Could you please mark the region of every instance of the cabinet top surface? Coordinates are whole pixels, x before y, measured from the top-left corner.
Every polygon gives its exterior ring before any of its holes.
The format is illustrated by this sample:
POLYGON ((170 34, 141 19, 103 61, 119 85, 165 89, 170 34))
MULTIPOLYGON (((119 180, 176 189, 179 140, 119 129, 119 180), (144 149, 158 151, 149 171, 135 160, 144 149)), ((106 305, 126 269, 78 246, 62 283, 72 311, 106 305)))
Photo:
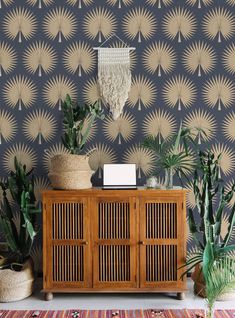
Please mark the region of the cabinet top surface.
POLYGON ((142 195, 148 195, 146 194, 153 195, 176 195, 183 194, 189 192, 187 189, 182 189, 180 188, 167 190, 163 189, 148 189, 144 187, 139 187, 136 189, 113 189, 105 190, 101 188, 97 187, 89 189, 73 190, 48 190, 42 191, 43 195, 62 195, 60 196, 67 195, 75 195, 79 194, 88 195, 108 195, 110 194, 135 196, 142 195))

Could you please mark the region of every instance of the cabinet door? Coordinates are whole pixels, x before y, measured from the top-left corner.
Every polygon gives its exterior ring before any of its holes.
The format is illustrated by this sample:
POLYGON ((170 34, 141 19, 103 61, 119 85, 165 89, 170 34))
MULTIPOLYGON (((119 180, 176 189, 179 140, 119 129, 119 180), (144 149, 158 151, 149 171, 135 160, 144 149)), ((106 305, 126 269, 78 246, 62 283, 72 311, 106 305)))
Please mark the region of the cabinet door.
POLYGON ((167 291, 171 291, 184 288, 185 282, 180 279, 182 271, 178 271, 178 269, 185 261, 185 226, 186 220, 181 196, 173 198, 161 197, 155 198, 151 197, 141 199, 140 204, 140 287, 142 288, 159 289, 167 291))
POLYGON ((136 240, 136 204, 134 198, 119 199, 103 198, 98 198, 94 200, 93 221, 93 238, 94 250, 93 255, 94 259, 93 266, 93 287, 99 289, 114 289, 131 288, 137 286, 136 277, 136 251, 137 247, 136 240))
POLYGON ((46 211, 44 214, 46 226, 46 240, 44 248, 47 248, 45 269, 47 273, 45 278, 47 289, 54 288, 58 289, 63 288, 83 288, 90 287, 91 283, 90 276, 90 245, 89 222, 89 218, 87 208, 87 199, 79 198, 75 198, 73 199, 61 199, 49 200, 45 207, 46 211))

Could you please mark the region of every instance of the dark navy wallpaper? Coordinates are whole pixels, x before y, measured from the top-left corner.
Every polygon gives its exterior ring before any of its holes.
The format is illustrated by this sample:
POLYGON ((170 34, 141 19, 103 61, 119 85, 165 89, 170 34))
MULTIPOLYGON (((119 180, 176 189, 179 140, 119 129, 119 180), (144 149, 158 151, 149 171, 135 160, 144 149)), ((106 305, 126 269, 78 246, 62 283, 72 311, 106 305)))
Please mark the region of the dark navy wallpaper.
MULTIPOLYGON (((131 54, 132 86, 123 114, 117 121, 113 121, 106 110, 106 120, 96 122, 91 132, 86 150, 96 148, 91 157, 92 168, 97 171, 94 177, 94 184, 101 184, 103 163, 133 162, 137 164, 139 184, 143 184, 145 179, 153 171, 153 158, 150 152, 141 148, 140 143, 146 135, 154 135, 163 140, 178 129, 180 122, 187 126, 201 128, 207 132, 206 141, 201 134, 197 135, 197 142, 212 148, 215 153, 222 153, 221 168, 222 176, 230 185, 234 179, 235 163, 234 143, 235 137, 235 0, 66 0, 0 0, 0 178, 3 179, 13 167, 13 160, 15 155, 30 168, 35 168, 37 198, 40 203, 40 190, 50 186, 47 176, 51 158, 54 154, 66 152, 60 141, 62 130, 61 103, 67 93, 81 102, 93 102, 100 98, 97 83, 97 53, 93 48, 115 33, 130 46, 137 47, 131 54)), ((124 43, 113 37, 106 45, 119 48, 124 43)), ((33 251, 33 257, 40 259, 41 248, 40 241, 33 251)), ((195 206, 193 195, 189 194, 188 205, 195 206)), ((223 229, 226 229, 228 215, 224 215, 223 229)), ((193 250, 189 236, 189 251, 193 250)), ((192 189, 192 184, 188 183, 187 188, 192 189)))

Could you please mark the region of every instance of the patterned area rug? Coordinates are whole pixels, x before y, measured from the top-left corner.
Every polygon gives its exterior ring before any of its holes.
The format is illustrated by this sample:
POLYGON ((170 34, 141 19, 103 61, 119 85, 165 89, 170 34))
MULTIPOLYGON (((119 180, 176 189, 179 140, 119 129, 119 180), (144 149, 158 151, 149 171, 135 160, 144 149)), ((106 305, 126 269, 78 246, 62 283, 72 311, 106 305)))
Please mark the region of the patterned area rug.
MULTIPOLYGON (((185 309, 179 310, 153 310, 149 309, 147 310, 81 310, 51 311, 37 311, 33 310, 27 311, 8 311, 0 310, 0 318, 205 318, 203 310, 189 310, 185 309)), ((233 310, 217 310, 215 313, 214 318, 235 318, 235 309, 233 310)))

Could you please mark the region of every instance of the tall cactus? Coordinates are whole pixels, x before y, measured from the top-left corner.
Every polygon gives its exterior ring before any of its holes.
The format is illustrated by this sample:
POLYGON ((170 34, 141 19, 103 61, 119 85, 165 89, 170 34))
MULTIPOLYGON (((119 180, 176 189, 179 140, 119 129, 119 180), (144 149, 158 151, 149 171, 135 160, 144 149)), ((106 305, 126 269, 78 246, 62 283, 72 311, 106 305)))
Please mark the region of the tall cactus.
POLYGON ((190 231, 193 236, 198 249, 196 253, 188 260, 186 264, 188 266, 187 273, 198 264, 202 264, 204 277, 207 277, 209 268, 216 259, 223 257, 230 252, 235 250, 235 245, 229 245, 234 225, 235 225, 235 203, 233 206, 229 218, 229 223, 228 230, 223 240, 221 232, 222 219, 225 207, 232 199, 235 192, 235 182, 230 190, 226 194, 224 183, 220 176, 219 170, 220 166, 221 154, 216 159, 214 154, 209 151, 208 153, 200 152, 199 155, 199 167, 195 172, 193 189, 197 208, 195 210, 189 209, 189 225, 190 231))

